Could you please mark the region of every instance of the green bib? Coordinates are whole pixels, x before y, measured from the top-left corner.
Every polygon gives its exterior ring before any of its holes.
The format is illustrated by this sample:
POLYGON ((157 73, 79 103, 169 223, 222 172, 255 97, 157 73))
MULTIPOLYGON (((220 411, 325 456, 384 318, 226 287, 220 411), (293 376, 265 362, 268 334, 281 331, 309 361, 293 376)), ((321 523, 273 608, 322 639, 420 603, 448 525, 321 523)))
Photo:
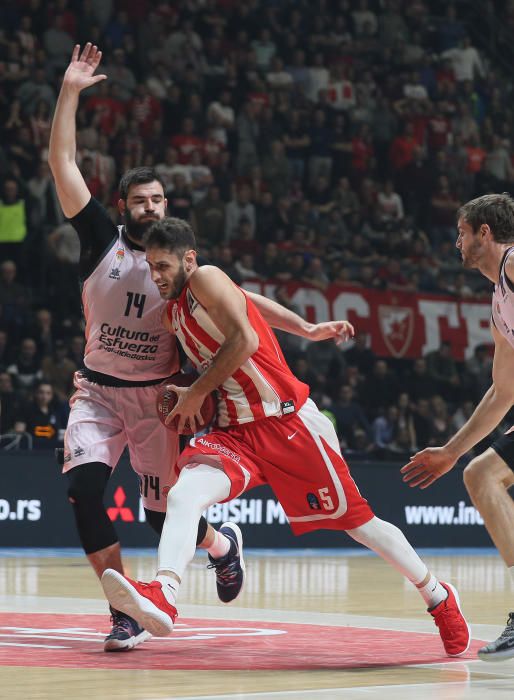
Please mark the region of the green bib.
POLYGON ((25 238, 27 234, 26 218, 25 205, 23 199, 13 204, 8 204, 0 203, 0 243, 15 243, 22 242, 25 238))

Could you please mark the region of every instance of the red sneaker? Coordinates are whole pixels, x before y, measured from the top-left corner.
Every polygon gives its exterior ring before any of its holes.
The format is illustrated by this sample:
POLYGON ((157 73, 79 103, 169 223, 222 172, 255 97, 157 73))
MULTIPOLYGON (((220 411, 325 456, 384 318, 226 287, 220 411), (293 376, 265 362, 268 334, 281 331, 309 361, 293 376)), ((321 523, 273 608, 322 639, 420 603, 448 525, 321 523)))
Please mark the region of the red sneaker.
POLYGON ((448 591, 448 597, 436 606, 427 611, 433 616, 435 623, 438 628, 446 653, 450 656, 458 656, 463 654, 468 650, 471 639, 471 634, 470 629, 464 617, 460 608, 460 602, 457 590, 452 585, 441 582, 441 585, 448 591))
POLYGON ((162 591, 162 584, 157 581, 145 583, 132 580, 111 569, 107 569, 102 576, 101 582, 106 596, 112 606, 133 618, 152 635, 161 637, 166 636, 172 632, 175 620, 178 614, 176 608, 167 601, 162 591))

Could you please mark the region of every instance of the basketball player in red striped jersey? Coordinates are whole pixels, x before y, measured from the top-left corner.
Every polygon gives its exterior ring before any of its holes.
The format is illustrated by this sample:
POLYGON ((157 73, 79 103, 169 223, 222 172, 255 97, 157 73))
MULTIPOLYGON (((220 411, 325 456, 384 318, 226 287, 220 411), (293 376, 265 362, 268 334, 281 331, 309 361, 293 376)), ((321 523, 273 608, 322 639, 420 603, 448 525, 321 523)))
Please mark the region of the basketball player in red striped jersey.
MULTIPOLYGON (((342 530, 389 562, 418 588, 437 624, 447 654, 462 655, 470 644, 470 631, 460 609, 455 588, 434 578, 398 528, 376 517, 358 489, 341 454, 338 439, 331 421, 319 411, 309 396, 309 388, 290 372, 272 330, 246 292, 235 285, 218 267, 197 265, 195 236, 187 222, 168 217, 152 225, 145 237, 146 257, 153 280, 163 298, 168 299, 165 322, 201 375, 189 388, 175 387, 179 398, 168 420, 179 415, 179 430, 186 420, 195 421, 206 395, 216 390, 218 398, 217 425, 211 433, 192 439, 177 461, 178 479, 168 494, 167 513, 159 547, 157 577, 149 584, 133 581, 112 570, 105 571, 101 580, 109 602, 126 613, 159 637, 171 633, 177 613, 176 598, 185 569, 194 554, 197 516, 212 504, 230 500, 257 485, 268 483, 285 510, 293 532, 297 535, 319 529, 342 530)), ((286 330, 293 321, 289 311, 283 310, 283 326, 286 330)))
MULTIPOLYGON (((62 209, 78 233, 80 244, 79 278, 86 321, 86 348, 83 368, 75 375, 75 387, 66 434, 63 471, 68 479, 68 496, 73 508, 79 537, 90 564, 99 578, 107 567, 123 571, 120 543, 103 501, 106 485, 124 449, 129 446, 131 466, 138 475, 147 523, 160 534, 164 522, 166 507, 165 492, 172 484, 179 443, 177 434, 162 427, 155 414, 155 401, 159 385, 179 369, 179 355, 175 339, 167 333, 162 322, 162 312, 167 303, 149 277, 142 237, 153 222, 165 216, 167 204, 162 182, 151 168, 134 168, 123 175, 120 182, 119 212, 125 225, 116 226, 103 206, 91 194, 76 162, 76 115, 80 93, 107 77, 94 74, 101 63, 101 52, 88 42, 82 51, 76 46, 65 74, 53 119, 49 150, 49 161, 62 209)), ((236 524, 224 523, 217 533, 201 516, 198 522, 197 543, 208 551, 215 572, 218 595, 223 602, 230 602, 238 596, 244 581, 244 564, 241 554, 240 532, 236 524)), ((104 643, 105 651, 128 651, 149 637, 148 633, 128 616, 111 608, 112 628, 104 643)), ((314 340, 330 338, 344 341, 350 324, 334 323, 307 324, 297 316, 298 325, 290 329, 314 340)), ((253 298, 272 325, 275 304, 255 294, 253 298)))

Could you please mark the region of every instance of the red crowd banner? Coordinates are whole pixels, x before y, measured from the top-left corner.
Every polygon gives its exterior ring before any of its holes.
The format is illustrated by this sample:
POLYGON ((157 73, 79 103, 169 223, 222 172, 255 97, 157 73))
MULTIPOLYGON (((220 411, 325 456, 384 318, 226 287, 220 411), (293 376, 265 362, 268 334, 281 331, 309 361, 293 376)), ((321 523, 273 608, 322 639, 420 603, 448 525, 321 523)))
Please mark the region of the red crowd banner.
POLYGON ((490 329, 491 305, 488 301, 462 300, 438 295, 376 290, 336 285, 331 285, 324 291, 296 282, 285 283, 247 281, 244 285, 246 289, 260 293, 273 299, 276 286, 285 287, 292 301, 302 315, 312 322, 319 322, 337 319, 347 319, 354 325, 357 331, 369 334, 371 348, 378 356, 400 358, 417 358, 437 349, 443 340, 451 343, 453 355, 457 360, 465 360, 473 356, 475 346, 483 344, 492 344, 490 329))

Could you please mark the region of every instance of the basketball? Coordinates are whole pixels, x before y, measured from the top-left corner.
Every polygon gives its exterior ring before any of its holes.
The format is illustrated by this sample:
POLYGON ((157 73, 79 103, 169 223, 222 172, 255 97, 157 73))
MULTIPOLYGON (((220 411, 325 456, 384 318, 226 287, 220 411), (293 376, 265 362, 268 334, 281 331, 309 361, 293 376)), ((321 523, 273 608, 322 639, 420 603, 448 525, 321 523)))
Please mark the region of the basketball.
MULTIPOLYGON (((177 401, 177 395, 173 390, 168 388, 171 385, 187 387, 194 383, 198 376, 196 373, 177 373, 166 380, 166 383, 161 385, 158 390, 156 401, 156 406, 158 415, 161 422, 167 428, 176 432, 178 427, 179 415, 167 424, 165 422, 167 416, 173 409, 177 401)), ((211 423, 216 414, 216 398, 214 393, 207 395, 201 408, 202 421, 200 425, 197 424, 195 432, 190 427, 188 420, 180 434, 189 435, 201 431, 211 423)))

